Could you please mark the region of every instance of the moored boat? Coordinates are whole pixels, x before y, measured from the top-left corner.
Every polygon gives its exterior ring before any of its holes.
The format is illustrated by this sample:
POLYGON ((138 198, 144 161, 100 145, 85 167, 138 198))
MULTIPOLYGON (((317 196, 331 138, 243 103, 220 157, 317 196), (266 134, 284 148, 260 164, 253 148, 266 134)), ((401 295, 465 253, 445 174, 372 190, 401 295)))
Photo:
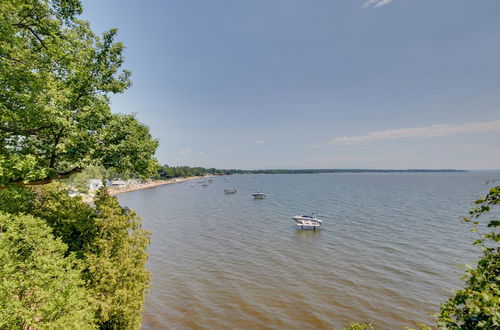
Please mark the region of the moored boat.
POLYGON ((224 192, 226 194, 232 194, 236 193, 236 189, 225 189, 224 192))
POLYGON ((314 230, 322 225, 322 220, 321 220, 317 218, 313 215, 310 216, 306 215, 297 215, 292 217, 292 218, 297 224, 297 226, 300 226, 302 230, 305 227, 312 227, 314 230))
POLYGON ((267 195, 265 193, 257 192, 256 193, 252 193, 252 196, 256 199, 262 199, 266 198, 267 195))

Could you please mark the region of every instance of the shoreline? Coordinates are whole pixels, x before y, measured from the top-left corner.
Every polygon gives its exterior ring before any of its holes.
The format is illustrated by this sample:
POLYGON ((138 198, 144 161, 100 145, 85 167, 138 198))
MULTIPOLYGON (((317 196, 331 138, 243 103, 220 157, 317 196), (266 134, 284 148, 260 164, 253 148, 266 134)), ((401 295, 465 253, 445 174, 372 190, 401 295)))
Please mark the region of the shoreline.
POLYGON ((206 178, 201 176, 191 176, 193 177, 180 178, 176 178, 165 180, 157 180, 134 184, 122 187, 112 187, 108 188, 109 195, 116 195, 133 191, 147 189, 163 185, 179 183, 192 180, 202 178, 206 178))

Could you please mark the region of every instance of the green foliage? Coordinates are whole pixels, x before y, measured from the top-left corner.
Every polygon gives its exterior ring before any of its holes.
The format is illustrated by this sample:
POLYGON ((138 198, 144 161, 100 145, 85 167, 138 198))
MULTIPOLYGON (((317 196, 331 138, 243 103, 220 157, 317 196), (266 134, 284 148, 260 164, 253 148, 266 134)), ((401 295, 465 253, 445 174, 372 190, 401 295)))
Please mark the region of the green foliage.
POLYGON ((409 173, 417 172, 415 173, 441 172, 464 172, 460 170, 377 170, 355 169, 275 169, 253 170, 229 169, 222 169, 184 166, 176 167, 169 167, 167 164, 159 168, 158 173, 158 177, 166 179, 177 177, 198 176, 202 176, 207 174, 218 175, 247 174, 308 174, 331 173, 409 173))
POLYGON ((45 221, 47 225, 51 227, 54 235, 62 240, 68 247, 68 251, 76 253, 80 259, 83 255, 83 250, 92 240, 95 235, 95 226, 93 226, 93 219, 96 215, 93 207, 83 202, 80 197, 69 197, 67 186, 59 183, 53 183, 48 185, 34 186, 28 189, 24 187, 12 187, 9 189, 0 190, 0 210, 14 214, 30 214, 45 221))
POLYGON ((75 15, 82 13, 79 0, 8 0, 0 3, 0 186, 66 177, 83 169, 89 165, 99 165, 120 171, 129 170, 146 177, 156 170, 153 155, 159 143, 150 136, 147 127, 137 121, 133 115, 112 114, 109 105, 109 94, 122 92, 130 86, 130 72, 120 69, 123 62, 123 44, 114 40, 117 32, 114 28, 106 32, 100 37, 93 33, 88 23, 77 19, 75 15))
POLYGON ((414 173, 457 172, 465 172, 462 170, 454 170, 450 169, 440 170, 424 170, 420 169, 398 170, 370 169, 274 169, 252 170, 231 169, 227 169, 217 170, 213 168, 207 170, 207 172, 213 174, 224 174, 228 175, 233 174, 309 174, 332 173, 414 173))
POLYGON ((478 262, 476 268, 469 268, 465 277, 466 287, 457 291, 454 296, 443 304, 438 315, 438 325, 443 328, 450 329, 500 329, 500 247, 498 243, 500 239, 499 228, 500 220, 489 218, 484 227, 489 228, 489 232, 482 234, 478 228, 480 225, 479 218, 496 206, 500 205, 500 185, 491 189, 488 194, 475 202, 477 206, 470 210, 468 217, 463 218, 464 221, 471 224, 473 232, 477 232, 479 237, 473 244, 482 246, 483 256, 478 262))
POLYGON ((149 233, 141 229, 141 222, 135 213, 129 209, 120 207, 115 197, 109 195, 104 188, 99 190, 95 202, 96 216, 93 220, 97 235, 94 239, 85 249, 85 260, 87 267, 84 277, 93 292, 92 300, 98 307, 98 317, 101 328, 135 329, 140 327, 142 307, 150 275, 145 266, 148 256, 145 251, 149 243, 149 233))
POLYGON ((130 170, 136 174, 146 176, 158 172, 158 166, 156 160, 152 156, 155 152, 159 141, 153 140, 148 128, 144 125, 138 122, 133 115, 112 115, 109 121, 100 135, 95 149, 92 155, 94 159, 99 159, 101 165, 119 172, 125 172, 130 170))
POLYGON ((88 299, 88 294, 81 276, 81 263, 72 255, 66 255, 67 247, 61 240, 53 236, 50 228, 41 220, 28 215, 13 216, 0 212, 0 329, 94 329, 94 311, 88 299))
MULTIPOLYGON (((168 165, 164 165, 159 167, 158 172, 158 177, 162 179, 166 179, 182 177, 199 176, 204 176, 210 173, 213 174, 219 174, 217 173, 212 173, 208 170, 202 167, 190 167, 186 166, 174 167, 169 167, 168 165)), ((224 173, 219 173, 222 174, 224 173)))
POLYGON ((93 223, 97 213, 93 207, 85 203, 78 197, 75 198, 69 197, 67 187, 57 183, 53 183, 48 185, 38 186, 31 189, 32 197, 29 203, 25 203, 17 208, 45 220, 47 225, 51 226, 55 235, 68 245, 68 250, 75 253, 81 259, 87 246, 94 240, 97 233, 97 228, 93 223))
POLYGON ((344 330, 376 330, 376 328, 373 324, 365 322, 361 323, 350 323, 348 327, 341 329, 344 330))
POLYGON ((157 165, 153 155, 159 143, 151 137, 147 127, 137 121, 134 115, 111 114, 109 95, 115 93, 121 93, 130 86, 130 72, 122 69, 124 44, 115 41, 116 29, 111 29, 99 37, 93 33, 88 22, 76 18, 82 11, 80 0, 7 0, 0 3, 0 328, 47 329, 82 329, 91 328, 136 329, 140 327, 142 307, 149 277, 145 265, 150 234, 142 230, 140 220, 134 212, 121 206, 104 189, 98 193, 94 205, 88 205, 79 198, 69 198, 67 188, 59 183, 48 184, 54 179, 67 178, 88 168, 87 173, 70 181, 81 187, 86 176, 106 172, 132 173, 145 177, 157 172, 157 165))
MULTIPOLYGON (((63 254, 72 259, 77 258, 82 270, 81 278, 88 293, 88 299, 95 310, 95 323, 101 328, 136 329, 140 327, 142 307, 150 276, 145 266, 148 257, 146 250, 149 243, 149 233, 141 229, 141 221, 132 210, 120 206, 115 197, 109 195, 104 187, 98 191, 93 206, 86 204, 78 197, 73 198, 68 196, 68 190, 64 184, 53 183, 48 185, 38 186, 28 189, 22 187, 2 191, 0 210, 4 202, 9 199, 10 211, 14 213, 29 213, 40 219, 46 227, 51 229, 55 236, 65 247, 63 254)), ((49 269, 46 276, 57 276, 49 269)), ((42 248, 46 243, 40 242, 42 248)))
POLYGON ((80 192, 85 193, 89 192, 89 180, 93 179, 97 179, 104 180, 109 177, 109 172, 104 167, 100 166, 89 166, 80 173, 75 174, 71 176, 67 182, 72 188, 74 188, 80 192))

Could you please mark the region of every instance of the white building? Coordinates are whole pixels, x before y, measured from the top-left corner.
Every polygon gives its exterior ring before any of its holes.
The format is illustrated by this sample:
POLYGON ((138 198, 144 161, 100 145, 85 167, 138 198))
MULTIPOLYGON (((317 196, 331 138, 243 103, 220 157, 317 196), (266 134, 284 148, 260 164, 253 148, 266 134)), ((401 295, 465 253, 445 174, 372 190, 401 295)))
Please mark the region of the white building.
POLYGON ((92 192, 98 189, 103 186, 103 183, 101 179, 93 179, 89 180, 89 192, 92 192))
POLYGON ((110 187, 123 187, 127 185, 127 182, 123 180, 119 179, 117 180, 110 180, 107 185, 110 187))

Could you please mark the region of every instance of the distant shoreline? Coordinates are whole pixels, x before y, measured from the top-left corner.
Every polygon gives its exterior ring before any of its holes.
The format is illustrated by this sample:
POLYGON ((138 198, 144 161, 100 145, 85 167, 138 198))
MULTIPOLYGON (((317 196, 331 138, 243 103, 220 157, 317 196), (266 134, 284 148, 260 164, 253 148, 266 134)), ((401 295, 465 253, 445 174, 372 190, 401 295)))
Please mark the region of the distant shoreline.
POLYGON ((308 174, 343 173, 458 173, 469 172, 468 170, 446 169, 272 169, 250 170, 243 170, 227 169, 222 171, 224 171, 226 175, 237 174, 308 174))
POLYGON ((116 195, 133 191, 147 189, 163 185, 179 183, 200 178, 205 178, 200 176, 191 176, 193 177, 180 178, 176 178, 165 180, 158 180, 150 181, 143 183, 132 184, 127 186, 121 187, 112 187, 108 188, 109 195, 116 195))

